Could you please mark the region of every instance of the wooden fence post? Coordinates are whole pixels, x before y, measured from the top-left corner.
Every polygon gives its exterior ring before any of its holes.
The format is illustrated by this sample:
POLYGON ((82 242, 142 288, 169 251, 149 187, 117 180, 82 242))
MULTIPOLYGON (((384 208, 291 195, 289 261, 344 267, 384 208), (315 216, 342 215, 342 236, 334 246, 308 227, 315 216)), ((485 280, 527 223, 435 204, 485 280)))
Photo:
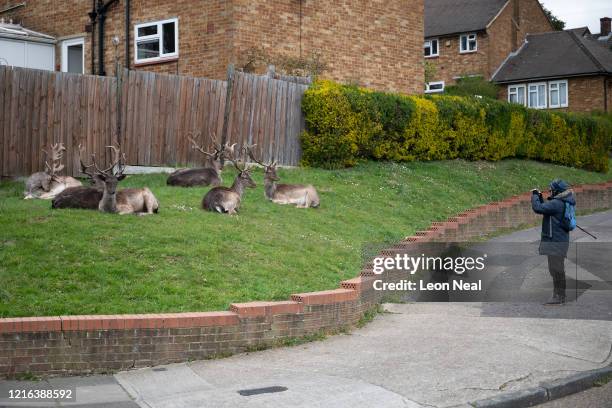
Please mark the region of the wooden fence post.
POLYGON ((120 146, 124 146, 123 144, 122 131, 121 133, 122 125, 122 84, 123 70, 121 66, 121 63, 117 61, 116 72, 116 128, 116 141, 120 146))
MULTIPOLYGON (((222 149, 227 142, 227 135, 229 122, 229 118, 231 106, 231 98, 233 86, 234 78, 234 68, 233 64, 229 64, 227 72, 227 90, 226 94, 225 107, 223 119, 223 123, 221 139, 221 143, 222 149)), ((224 167, 224 154, 221 154, 221 166, 224 167)))

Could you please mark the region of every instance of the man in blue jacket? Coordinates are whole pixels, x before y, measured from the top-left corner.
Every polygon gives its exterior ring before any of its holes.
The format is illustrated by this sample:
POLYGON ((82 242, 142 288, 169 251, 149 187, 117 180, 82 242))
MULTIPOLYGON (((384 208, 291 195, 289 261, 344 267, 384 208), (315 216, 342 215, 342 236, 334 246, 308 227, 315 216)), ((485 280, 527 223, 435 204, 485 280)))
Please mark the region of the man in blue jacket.
POLYGON ((570 188, 569 184, 562 180, 554 180, 549 186, 551 195, 545 203, 541 193, 536 189, 532 191, 532 207, 533 211, 544 216, 542 225, 541 240, 539 251, 540 255, 547 255, 549 271, 553 279, 554 288, 553 295, 550 301, 545 304, 550 305, 560 305, 565 303, 566 297, 566 283, 564 266, 564 262, 569 246, 569 231, 564 228, 563 223, 566 202, 572 205, 576 204, 573 192, 570 188))

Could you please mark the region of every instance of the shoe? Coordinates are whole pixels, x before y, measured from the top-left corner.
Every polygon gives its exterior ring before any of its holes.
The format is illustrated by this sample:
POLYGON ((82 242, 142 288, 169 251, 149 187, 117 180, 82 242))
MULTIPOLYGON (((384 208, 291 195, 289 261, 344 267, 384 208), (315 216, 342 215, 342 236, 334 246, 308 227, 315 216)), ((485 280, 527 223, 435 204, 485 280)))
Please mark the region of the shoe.
POLYGON ((566 297, 563 295, 558 294, 554 294, 550 300, 547 302, 543 304, 546 305, 561 305, 565 304, 566 300, 566 297))

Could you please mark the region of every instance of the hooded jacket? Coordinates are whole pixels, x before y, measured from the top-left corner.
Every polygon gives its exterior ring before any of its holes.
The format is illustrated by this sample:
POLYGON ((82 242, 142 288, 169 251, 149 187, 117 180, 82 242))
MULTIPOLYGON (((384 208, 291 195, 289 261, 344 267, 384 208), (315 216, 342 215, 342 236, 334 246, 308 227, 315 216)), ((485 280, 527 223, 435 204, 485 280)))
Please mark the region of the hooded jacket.
POLYGON ((576 204, 574 194, 572 190, 568 188, 564 191, 560 192, 549 198, 547 202, 543 202, 537 194, 532 194, 532 208, 534 212, 544 215, 542 225, 541 237, 540 254, 545 255, 549 255, 566 256, 569 245, 569 232, 562 227, 562 222, 564 215, 566 202, 572 205, 576 204))

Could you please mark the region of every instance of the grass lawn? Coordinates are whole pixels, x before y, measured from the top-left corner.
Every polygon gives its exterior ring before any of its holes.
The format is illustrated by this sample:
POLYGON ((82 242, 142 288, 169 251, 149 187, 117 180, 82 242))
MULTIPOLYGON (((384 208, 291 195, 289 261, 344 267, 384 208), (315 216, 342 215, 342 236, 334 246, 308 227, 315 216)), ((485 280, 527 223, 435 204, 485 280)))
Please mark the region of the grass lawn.
MULTIPOLYGON (((536 162, 509 160, 496 163, 454 161, 400 164, 388 163, 366 163, 351 169, 334 171, 314 169, 279 170, 283 182, 315 183, 321 196, 321 208, 306 210, 272 204, 263 198, 262 171, 258 169, 253 176, 259 187, 246 191, 240 215, 232 217, 201 211, 200 202, 208 188, 183 189, 165 186, 165 175, 131 176, 121 183, 122 187, 149 186, 160 202, 160 214, 146 217, 121 216, 88 210, 51 210, 49 201, 21 199, 23 183, 2 182, 0 188, 0 317, 75 314, 104 314, 224 310, 232 302, 259 300, 286 300, 291 293, 337 288, 339 281, 356 276, 360 269, 362 248, 367 244, 398 240, 462 210, 536 187, 543 189, 552 178, 561 177, 573 183, 600 182, 612 178, 612 174, 601 174, 536 162)), ((225 185, 230 184, 235 173, 229 170, 224 173, 225 185)))

